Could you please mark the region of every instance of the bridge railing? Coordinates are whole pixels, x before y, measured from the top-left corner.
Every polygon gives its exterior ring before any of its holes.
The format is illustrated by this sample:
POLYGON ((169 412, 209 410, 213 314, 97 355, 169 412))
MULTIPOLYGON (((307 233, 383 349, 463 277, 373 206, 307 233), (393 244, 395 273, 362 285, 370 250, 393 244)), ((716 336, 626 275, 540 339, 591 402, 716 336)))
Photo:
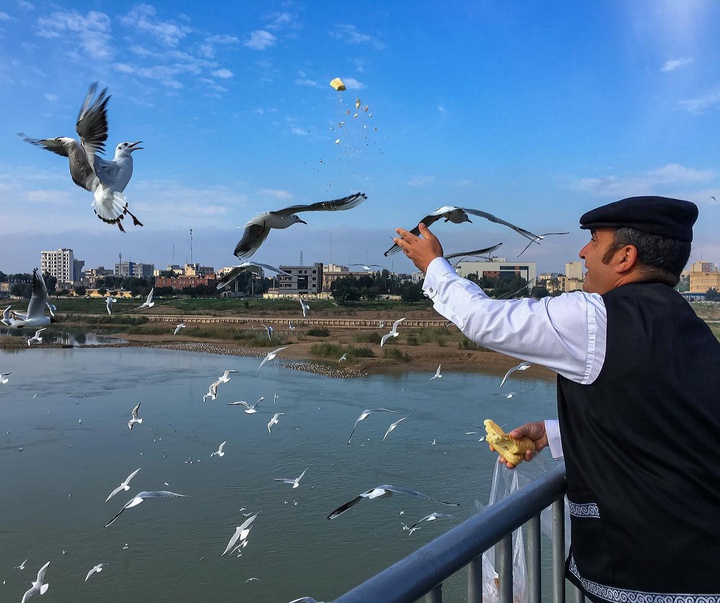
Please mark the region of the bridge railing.
MULTIPOLYGON (((499 603, 513 603, 512 550, 512 532, 522 526, 526 526, 527 603, 539 603, 542 599, 541 544, 540 512, 552 506, 551 583, 554 603, 563 603, 565 599, 564 561, 565 557, 564 513, 565 467, 562 463, 526 486, 474 516, 336 599, 331 603, 413 603, 424 597, 425 603, 441 603, 443 581, 468 566, 467 603, 480 603, 482 599, 482 554, 495 545, 496 570, 498 574, 499 603)), ((578 601, 582 601, 582 595, 572 587, 578 601)))

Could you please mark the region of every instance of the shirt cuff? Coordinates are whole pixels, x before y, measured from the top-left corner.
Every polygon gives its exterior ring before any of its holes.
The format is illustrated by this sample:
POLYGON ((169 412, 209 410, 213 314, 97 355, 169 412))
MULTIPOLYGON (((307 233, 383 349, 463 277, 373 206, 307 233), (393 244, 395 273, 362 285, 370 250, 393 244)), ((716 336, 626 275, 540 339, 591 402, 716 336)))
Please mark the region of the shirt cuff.
POLYGON ((559 427, 559 421, 555 420, 545 420, 545 429, 551 454, 554 459, 563 458, 564 454, 563 453, 562 444, 559 427))
POLYGON ((437 257, 431 261, 427 268, 425 278, 423 284, 423 291, 426 296, 432 300, 437 296, 440 285, 444 276, 450 273, 456 274, 451 264, 442 257, 437 257))

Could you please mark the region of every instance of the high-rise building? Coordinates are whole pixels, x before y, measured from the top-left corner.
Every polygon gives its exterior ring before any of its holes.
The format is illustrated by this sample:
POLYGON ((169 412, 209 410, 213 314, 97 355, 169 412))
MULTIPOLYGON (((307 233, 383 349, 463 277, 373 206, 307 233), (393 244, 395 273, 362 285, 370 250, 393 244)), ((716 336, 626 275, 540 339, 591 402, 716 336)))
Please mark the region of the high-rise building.
POLYGON ((81 272, 85 262, 81 260, 76 260, 72 249, 63 248, 56 251, 41 251, 41 272, 57 278, 57 287, 70 287, 77 283, 81 280, 81 272))

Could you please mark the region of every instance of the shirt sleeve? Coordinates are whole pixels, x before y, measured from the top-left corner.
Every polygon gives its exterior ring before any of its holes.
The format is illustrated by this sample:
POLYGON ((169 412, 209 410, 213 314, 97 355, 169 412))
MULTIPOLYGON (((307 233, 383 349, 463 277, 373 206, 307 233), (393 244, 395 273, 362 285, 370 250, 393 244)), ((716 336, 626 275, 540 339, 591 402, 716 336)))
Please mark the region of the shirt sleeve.
POLYGON ((422 289, 433 302, 435 310, 454 323, 469 339, 487 348, 526 361, 543 365, 574 382, 590 385, 597 377, 604 362, 606 342, 606 310, 602 297, 595 293, 574 292, 537 300, 529 298, 502 300, 490 299, 477 284, 459 276, 445 258, 436 258, 429 264, 422 289))
POLYGON ((554 459, 562 458, 564 456, 558 420, 545 420, 544 423, 549 446, 551 454, 554 459))

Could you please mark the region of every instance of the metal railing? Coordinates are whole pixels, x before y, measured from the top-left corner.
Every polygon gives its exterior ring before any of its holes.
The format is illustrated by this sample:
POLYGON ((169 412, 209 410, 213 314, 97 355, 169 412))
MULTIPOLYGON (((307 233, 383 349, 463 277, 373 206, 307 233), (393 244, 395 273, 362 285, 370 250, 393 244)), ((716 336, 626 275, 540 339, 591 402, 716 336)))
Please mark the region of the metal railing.
MULTIPOLYGON (((512 548, 512 532, 523 525, 527 527, 527 603, 540 603, 542 597, 540 527, 540 512, 552 505, 552 571, 551 580, 554 603, 563 603, 565 599, 564 563, 565 557, 564 515, 565 465, 561 463, 550 471, 496 504, 492 505, 336 599, 331 603, 413 603, 423 597, 426 603, 442 603, 442 583, 463 568, 468 566, 468 603, 480 603, 482 599, 482 554, 495 545, 496 571, 498 575, 499 603, 513 603, 512 548)), ((583 596, 575 590, 580 602, 583 596)))

